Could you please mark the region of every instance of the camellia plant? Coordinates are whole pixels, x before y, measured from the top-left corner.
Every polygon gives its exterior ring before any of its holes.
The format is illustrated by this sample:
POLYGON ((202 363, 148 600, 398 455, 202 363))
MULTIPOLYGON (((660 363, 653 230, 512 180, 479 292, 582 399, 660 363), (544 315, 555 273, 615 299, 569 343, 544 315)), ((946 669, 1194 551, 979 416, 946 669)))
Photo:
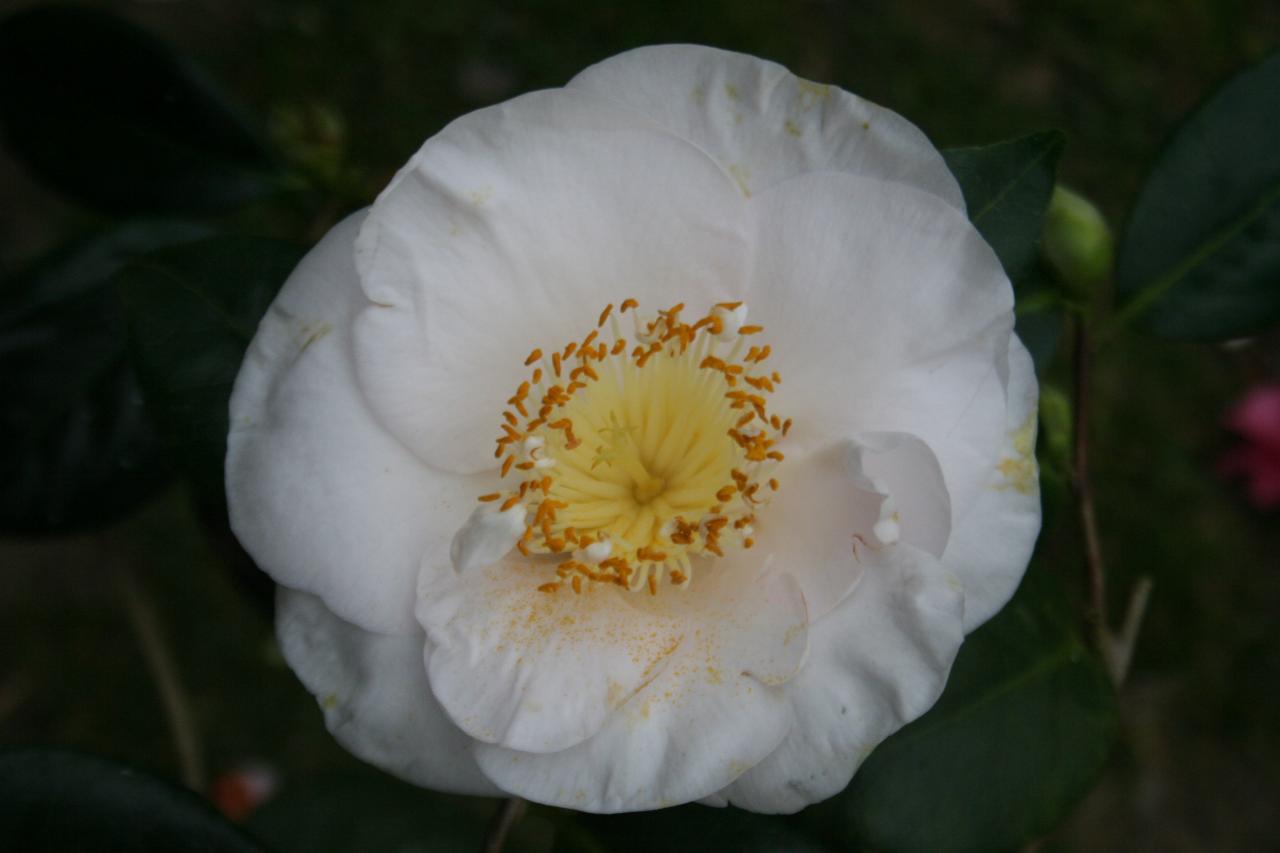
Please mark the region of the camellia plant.
MULTIPOLYGON (((1088 474, 1092 358, 1129 327, 1173 338, 1220 340, 1255 334, 1280 318, 1280 256, 1265 232, 1280 216, 1280 129, 1266 112, 1280 85, 1280 55, 1243 72, 1195 110, 1147 175, 1120 240, 1089 200, 1055 183, 1064 137, 1050 131, 984 147, 938 151, 909 120, 836 87, 743 54, 685 44, 637 48, 587 68, 561 88, 529 93, 458 118, 429 140, 369 203, 325 157, 280 154, 246 128, 196 73, 139 30, 98 12, 54 8, 19 13, 0 24, 0 111, 7 146, 48 184, 124 221, 7 281, 0 313, 15 404, 5 415, 5 529, 31 534, 86 529, 128 513, 179 471, 215 530, 228 529, 274 583, 278 647, 346 750, 403 781, 439 792, 501 799, 485 844, 499 850, 524 812, 549 825, 557 849, 636 849, 635 832, 671 849, 798 849, 850 842, 888 850, 1007 849, 1045 834, 1094 783, 1117 736, 1115 693, 1123 685, 1153 587, 1140 577, 1118 626, 1109 619, 1105 563, 1088 474), (302 246, 175 219, 320 187, 337 199, 302 246), (1032 558, 1039 535, 1072 502, 1082 542, 1084 607, 1032 558), (133 56, 118 80, 89 80, 48 64, 46 46, 69 38, 93 56, 133 56), (87 115, 120 146, 106 171, 71 149, 87 115), (1068 392, 1039 380, 1069 335, 1068 392), (48 399, 50 386, 84 389, 78 398, 48 399)), ((5 832, 201 840, 206 849, 307 848, 298 815, 349 808, 268 801, 243 835, 188 794, 89 756, 29 749, 0 753, 0 788, 12 804, 5 832)), ((389 787, 378 808, 416 814, 405 844, 452 820, 434 794, 389 787)), ((187 786, 202 786, 179 700, 171 700, 187 786)))

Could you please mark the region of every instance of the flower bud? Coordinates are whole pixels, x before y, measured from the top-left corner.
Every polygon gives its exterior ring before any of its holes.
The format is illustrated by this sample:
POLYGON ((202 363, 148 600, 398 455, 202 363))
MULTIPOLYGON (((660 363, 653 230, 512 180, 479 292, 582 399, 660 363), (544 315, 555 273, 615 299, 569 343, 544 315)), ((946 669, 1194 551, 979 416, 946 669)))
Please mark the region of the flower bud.
POLYGON ((1058 184, 1054 190, 1046 216, 1043 243, 1044 252, 1051 266, 1068 289, 1078 297, 1092 294, 1109 273, 1113 260, 1113 239, 1111 230, 1102 214, 1092 202, 1080 195, 1058 184))

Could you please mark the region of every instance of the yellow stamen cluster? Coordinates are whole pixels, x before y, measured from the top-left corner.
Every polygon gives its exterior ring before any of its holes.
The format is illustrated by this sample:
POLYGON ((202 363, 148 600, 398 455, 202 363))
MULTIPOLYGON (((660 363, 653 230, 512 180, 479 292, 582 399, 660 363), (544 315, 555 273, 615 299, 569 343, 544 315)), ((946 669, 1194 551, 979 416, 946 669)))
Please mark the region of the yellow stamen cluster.
POLYGON ((561 555, 555 578, 538 588, 551 593, 567 585, 579 593, 587 583, 609 583, 654 594, 662 581, 682 586, 691 581, 695 555, 724 556, 726 546, 750 548, 757 510, 779 486, 772 472, 785 456, 775 447, 792 424, 768 410, 768 401, 782 377, 763 368, 771 347, 749 343, 763 327, 740 325, 739 303, 721 303, 695 322, 682 322, 683 303, 658 312, 652 319, 641 320, 636 301, 628 298, 615 314, 611 303, 585 338, 548 353, 534 348, 525 363, 533 372, 508 401, 495 454, 501 462, 501 476, 519 481, 509 490, 480 496, 480 501, 501 501, 500 511, 524 506, 527 526, 516 547, 525 555, 561 555), (622 321, 630 312, 632 334, 623 334, 622 321), (599 339, 608 325, 609 341, 599 339))

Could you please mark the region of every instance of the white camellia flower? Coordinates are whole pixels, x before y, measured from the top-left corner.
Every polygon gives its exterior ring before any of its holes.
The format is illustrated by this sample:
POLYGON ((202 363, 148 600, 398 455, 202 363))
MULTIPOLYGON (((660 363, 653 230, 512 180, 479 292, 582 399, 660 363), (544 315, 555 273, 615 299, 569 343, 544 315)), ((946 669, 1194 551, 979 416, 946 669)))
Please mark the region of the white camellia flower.
POLYGON ((787 813, 839 792, 871 749, 937 700, 963 636, 1005 604, 1022 575, 1040 524, 1034 446, 1036 385, 1027 352, 1012 333, 1012 290, 995 255, 969 222, 958 185, 924 135, 900 116, 761 60, 699 46, 636 49, 587 69, 562 89, 529 94, 458 119, 425 144, 370 208, 337 225, 292 274, 256 333, 232 395, 226 483, 235 533, 280 587, 277 631, 287 660, 323 708, 330 730, 351 752, 413 783, 450 792, 513 796, 598 813, 650 809, 694 801, 787 813))

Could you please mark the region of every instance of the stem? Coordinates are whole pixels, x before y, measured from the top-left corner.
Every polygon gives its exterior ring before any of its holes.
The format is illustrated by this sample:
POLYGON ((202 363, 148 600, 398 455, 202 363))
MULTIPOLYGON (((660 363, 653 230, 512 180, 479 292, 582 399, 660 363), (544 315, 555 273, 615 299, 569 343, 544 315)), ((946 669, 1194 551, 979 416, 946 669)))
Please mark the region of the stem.
POLYGON ((131 570, 122 568, 116 578, 130 623, 136 635, 147 667, 159 693, 177 755, 182 781, 188 787, 198 792, 203 790, 206 776, 198 735, 188 697, 179 680, 175 663, 152 606, 131 570))
POLYGON ((1089 470, 1089 436, 1092 345, 1086 319, 1078 317, 1075 327, 1074 380, 1074 484, 1077 500, 1088 576, 1090 621, 1094 629, 1095 642, 1114 686, 1119 689, 1126 678, 1153 587, 1152 579, 1145 576, 1139 579, 1130 595, 1124 623, 1118 636, 1111 630, 1107 613, 1106 577, 1089 470))
POLYGON ((513 797, 503 801, 491 824, 485 840, 483 849, 484 853, 499 853, 503 848, 508 834, 524 815, 527 809, 527 802, 518 797, 513 797))
POLYGON ((1086 320, 1079 318, 1075 324, 1074 380, 1074 482, 1085 552, 1089 592, 1090 620, 1094 628, 1097 644, 1104 657, 1109 658, 1109 632, 1107 627, 1106 586, 1105 570, 1097 527, 1091 480, 1089 472, 1089 443, 1091 368, 1091 345, 1086 320))

